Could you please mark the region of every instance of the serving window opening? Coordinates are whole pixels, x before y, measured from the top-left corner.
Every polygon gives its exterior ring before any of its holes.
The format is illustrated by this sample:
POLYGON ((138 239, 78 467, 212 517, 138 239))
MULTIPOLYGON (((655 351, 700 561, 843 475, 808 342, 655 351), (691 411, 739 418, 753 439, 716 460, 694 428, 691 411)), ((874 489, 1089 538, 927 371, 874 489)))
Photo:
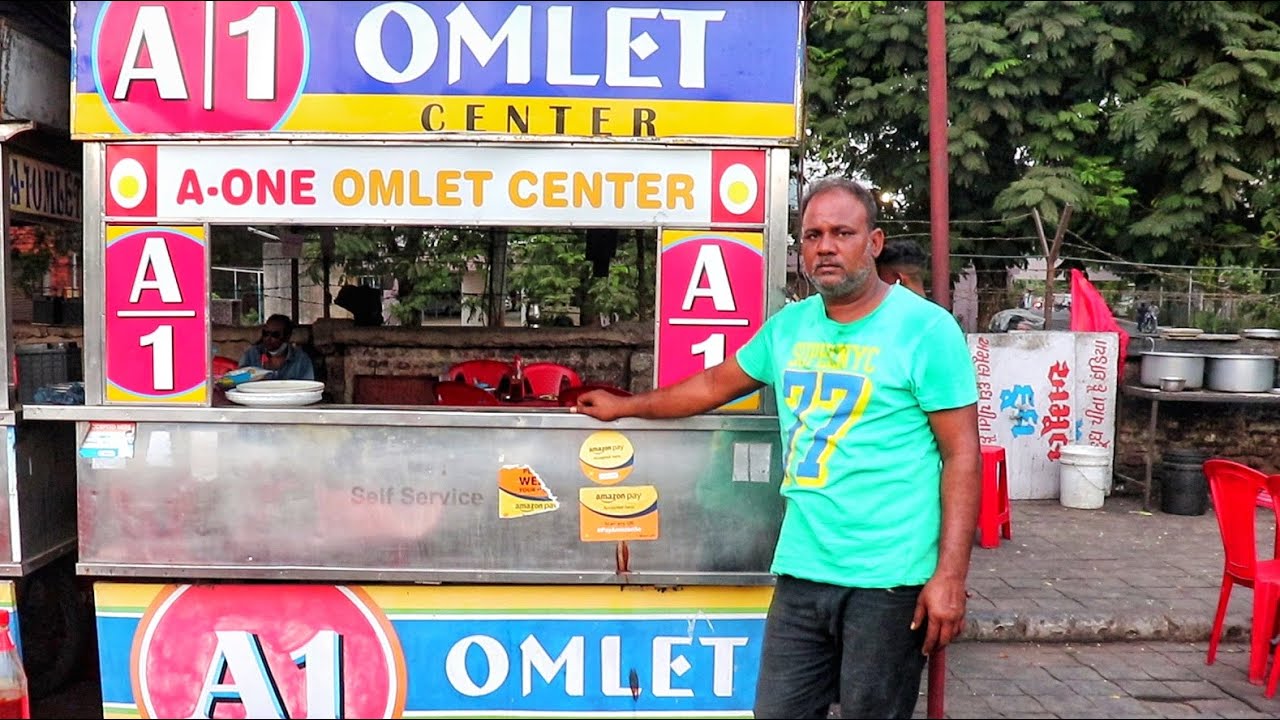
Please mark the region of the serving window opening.
POLYGON ((655 288, 659 233, 652 229, 572 228, 511 228, 396 226, 333 227, 248 225, 209 228, 210 308, 215 405, 228 404, 226 389, 266 375, 244 372, 248 350, 273 344, 283 317, 291 328, 289 352, 305 353, 327 404, 467 407, 492 410, 566 407, 584 389, 600 387, 619 393, 639 392, 653 387, 655 288))

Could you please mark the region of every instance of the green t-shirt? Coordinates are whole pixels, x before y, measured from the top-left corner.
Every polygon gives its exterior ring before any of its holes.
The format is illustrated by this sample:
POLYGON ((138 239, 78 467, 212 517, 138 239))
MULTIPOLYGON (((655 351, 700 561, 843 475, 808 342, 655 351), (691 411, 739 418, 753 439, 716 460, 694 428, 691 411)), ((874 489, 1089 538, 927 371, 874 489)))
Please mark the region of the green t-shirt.
POLYGON ((866 317, 846 325, 829 319, 819 295, 790 305, 774 315, 735 356, 746 374, 774 387, 786 470, 781 491, 786 500, 786 510, 772 565, 772 573, 844 586, 881 588, 925 583, 936 568, 941 519, 941 457, 926 413, 970 405, 977 401, 976 378, 962 330, 945 309, 895 284, 878 307, 866 317))

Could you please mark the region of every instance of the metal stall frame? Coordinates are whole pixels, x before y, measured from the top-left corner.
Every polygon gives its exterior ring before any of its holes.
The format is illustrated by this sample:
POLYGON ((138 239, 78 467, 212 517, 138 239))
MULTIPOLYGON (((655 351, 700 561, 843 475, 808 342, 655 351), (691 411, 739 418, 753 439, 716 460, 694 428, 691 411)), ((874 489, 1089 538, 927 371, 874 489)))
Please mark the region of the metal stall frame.
MULTIPOLYGON (((24 524, 22 507, 47 509, 45 503, 35 502, 34 497, 54 487, 54 483, 36 483, 35 457, 45 452, 58 453, 57 435, 68 428, 45 426, 20 428, 27 416, 9 391, 16 348, 13 342, 13 327, 9 309, 8 289, 12 286, 10 252, 0 253, 0 274, 5 290, 0 296, 0 355, 5 359, 0 365, 0 387, 4 390, 0 405, 0 425, 5 432, 3 455, 6 492, 4 501, 6 508, 9 556, 0 559, 0 577, 22 577, 74 551, 76 546, 74 512, 71 516, 70 534, 64 537, 47 537, 40 534, 58 523, 47 514, 24 524)), ((10 176, 12 151, 9 142, 16 135, 37 129, 33 122, 0 123, 0 186, 7 190, 13 180, 10 176)), ((7 249, 11 215, 10 203, 7 198, 0 206, 0 227, 4 231, 7 249)), ((66 468, 71 485, 63 490, 74 488, 74 467, 66 468)), ((41 464, 47 469, 56 464, 46 458, 41 464)))
POLYGON ((10 261, 9 236, 12 214, 8 192, 15 179, 10 177, 13 151, 9 140, 20 134, 41 128, 34 122, 0 122, 0 185, 5 191, 5 199, 0 204, 0 228, 5 239, 5 251, 0 253, 0 280, 4 281, 0 298, 0 429, 3 433, 0 467, 4 477, 3 512, 6 535, 1 542, 8 554, 0 558, 0 607, 11 612, 14 639, 19 643, 29 675, 29 690, 33 696, 42 696, 65 682, 74 672, 86 646, 89 609, 82 604, 71 563, 61 561, 74 555, 77 548, 75 500, 76 473, 74 462, 62 462, 74 454, 74 426, 66 422, 32 423, 21 406, 13 372, 16 354, 9 300, 13 269, 10 261), (35 632, 22 632, 24 627, 35 628, 35 632))
MULTIPOLYGON (((440 433, 472 429, 519 434, 511 442, 519 448, 530 431, 554 433, 547 438, 608 429, 675 440, 681 430, 731 444, 730 466, 722 471, 736 480, 757 484, 748 492, 763 524, 776 524, 781 518, 781 499, 775 490, 778 428, 771 392, 765 391, 760 407, 750 412, 727 412, 673 421, 624 420, 607 425, 559 410, 540 412, 528 409, 481 412, 329 406, 278 409, 213 406, 208 398, 203 405, 157 406, 105 402, 105 232, 110 223, 148 225, 132 219, 106 217, 103 213, 105 144, 89 143, 85 145, 85 246, 85 362, 86 406, 32 406, 27 410, 34 419, 76 421, 77 448, 95 421, 138 423, 138 439, 169 425, 175 441, 219 427, 275 425, 302 431, 309 427, 430 429, 440 433), (770 489, 767 501, 758 491, 770 489)), ((172 556, 161 562, 131 562, 127 557, 98 555, 98 525, 85 518, 86 507, 82 505, 80 574, 103 577, 158 577, 403 582, 554 582, 643 585, 770 584, 770 550, 753 542, 748 565, 710 571, 666 557, 657 565, 621 575, 592 558, 585 566, 518 568, 486 564, 488 557, 466 557, 460 566, 423 565, 426 558, 398 567, 393 563, 340 563, 331 567, 299 550, 277 562, 240 558, 230 551, 216 557, 172 556)), ((785 304, 789 214, 789 149, 768 148, 765 152, 763 224, 745 226, 723 223, 691 227, 696 230, 749 228, 764 235, 764 310, 766 319, 785 304)), ((80 492, 103 500, 106 478, 80 458, 80 492)), ((691 506, 695 482, 688 482, 690 498, 676 492, 668 497, 679 506, 691 506)), ((733 530, 713 519, 703 530, 720 537, 733 530)), ((161 225, 209 225, 206 217, 167 221, 161 225)), ((271 142, 218 143, 238 148, 272 146, 271 142)), ((137 548, 147 544, 146 530, 134 529, 137 548)), ((456 460, 454 466, 479 475, 485 471, 456 460)), ((403 142, 359 143, 363 145, 399 147, 403 142)), ((249 491, 238 485, 225 489, 230 495, 249 491)), ((560 146, 568 151, 588 147, 571 142, 560 146)), ((551 151, 544 144, 530 147, 531 151, 551 151)), ((577 454, 566 445, 561 454, 577 454)), ((290 545, 282 536, 275 545, 290 545)), ((219 219, 219 226, 237 222, 219 219)), ((773 537, 765 531, 759 541, 773 537)))

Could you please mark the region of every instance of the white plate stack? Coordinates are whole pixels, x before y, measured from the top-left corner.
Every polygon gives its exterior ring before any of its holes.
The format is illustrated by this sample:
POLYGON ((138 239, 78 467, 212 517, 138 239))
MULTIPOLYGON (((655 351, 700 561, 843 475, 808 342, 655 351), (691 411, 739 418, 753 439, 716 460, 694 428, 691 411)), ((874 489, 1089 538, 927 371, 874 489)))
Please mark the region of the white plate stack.
POLYGON ((1159 329, 1160 336, 1166 340, 1191 340, 1199 338, 1205 332, 1201 329, 1195 328, 1173 327, 1163 327, 1159 329))
POLYGON ((242 384, 226 392, 227 399, 238 404, 253 407, 288 407, 309 405, 318 402, 322 399, 324 384, 316 381, 286 380, 267 380, 242 384))

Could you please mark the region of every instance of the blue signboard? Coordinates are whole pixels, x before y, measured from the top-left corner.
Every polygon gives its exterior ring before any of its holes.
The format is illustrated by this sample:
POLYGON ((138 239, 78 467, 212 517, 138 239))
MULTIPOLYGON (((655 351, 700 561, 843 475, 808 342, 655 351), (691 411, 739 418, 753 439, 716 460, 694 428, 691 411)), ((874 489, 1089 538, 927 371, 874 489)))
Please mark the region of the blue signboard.
POLYGON ((554 139, 583 137, 697 141, 758 140, 771 145, 796 141, 803 46, 800 2, 421 2, 276 2, 75 2, 73 134, 81 138, 184 136, 479 134, 554 139))
POLYGON ((99 583, 95 588, 104 717, 564 717, 572 715, 644 717, 751 717, 770 587, 626 588, 598 586, 368 586, 223 584, 169 585, 99 583))

